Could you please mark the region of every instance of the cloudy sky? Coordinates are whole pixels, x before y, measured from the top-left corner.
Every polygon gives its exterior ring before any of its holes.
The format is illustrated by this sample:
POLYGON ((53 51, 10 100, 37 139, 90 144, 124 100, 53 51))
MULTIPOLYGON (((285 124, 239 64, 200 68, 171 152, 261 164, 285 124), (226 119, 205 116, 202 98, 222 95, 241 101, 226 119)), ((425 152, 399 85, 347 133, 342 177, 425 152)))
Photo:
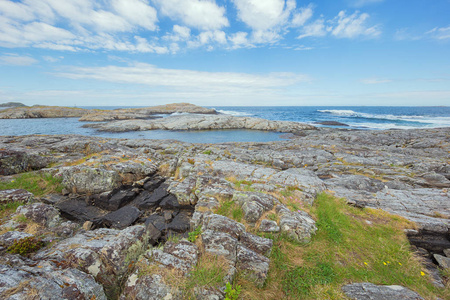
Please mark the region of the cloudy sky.
POLYGON ((94 106, 110 105, 125 106, 146 106, 183 101, 203 105, 227 106, 246 105, 450 105, 450 0, 324 0, 320 1, 286 0, 13 0, 0 0, 0 102, 17 101, 27 104, 94 106))

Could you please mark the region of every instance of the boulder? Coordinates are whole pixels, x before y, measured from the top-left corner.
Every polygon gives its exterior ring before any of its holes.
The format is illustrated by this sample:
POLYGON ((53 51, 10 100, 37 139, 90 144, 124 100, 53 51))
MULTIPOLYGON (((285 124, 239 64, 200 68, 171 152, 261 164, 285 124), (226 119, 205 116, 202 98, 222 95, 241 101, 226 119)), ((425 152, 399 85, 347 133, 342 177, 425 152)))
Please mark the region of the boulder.
POLYGON ((370 283, 354 283, 341 287, 344 294, 351 299, 358 300, 380 300, 391 299, 414 300, 424 300, 419 294, 404 287, 397 285, 377 285, 370 283))
POLYGON ((103 226, 110 228, 119 229, 123 229, 133 224, 142 214, 140 210, 135 207, 131 206, 126 206, 108 214, 103 217, 101 222, 103 226))
POLYGON ((16 214, 20 214, 24 216, 28 219, 42 226, 47 228, 51 228, 55 227, 61 223, 62 219, 60 218, 60 214, 58 210, 52 206, 42 203, 34 203, 29 205, 21 206, 16 210, 16 214))
POLYGON ((0 176, 11 175, 34 170, 39 170, 46 167, 51 161, 48 157, 42 156, 36 154, 28 153, 24 151, 18 151, 12 150, 0 149, 0 176))
POLYGON ((87 194, 98 194, 103 192, 110 191, 119 186, 121 179, 117 171, 82 166, 76 166, 74 167, 68 167, 60 168, 58 175, 60 174, 63 179, 62 183, 70 190, 78 193, 87 194))
POLYGON ((269 260, 268 258, 249 249, 238 244, 236 252, 237 258, 236 268, 248 277, 254 281, 257 286, 262 287, 267 277, 269 269, 269 260))
POLYGON ((34 196, 33 194, 23 189, 10 189, 8 190, 0 190, 0 204, 6 204, 12 202, 17 202, 26 203, 32 200, 34 196))
POLYGON ((264 219, 263 219, 260 224, 259 229, 260 232, 269 232, 267 233, 274 232, 272 233, 280 232, 280 228, 275 221, 264 219))
POLYGON ((434 254, 434 258, 435 258, 439 266, 444 269, 450 269, 450 258, 437 254, 434 254))
POLYGON ((316 232, 317 228, 315 225, 315 221, 306 213, 301 211, 293 212, 288 209, 283 205, 279 205, 275 208, 279 216, 279 221, 281 232, 285 233, 290 237, 299 242, 305 243, 310 241, 312 235, 316 232))

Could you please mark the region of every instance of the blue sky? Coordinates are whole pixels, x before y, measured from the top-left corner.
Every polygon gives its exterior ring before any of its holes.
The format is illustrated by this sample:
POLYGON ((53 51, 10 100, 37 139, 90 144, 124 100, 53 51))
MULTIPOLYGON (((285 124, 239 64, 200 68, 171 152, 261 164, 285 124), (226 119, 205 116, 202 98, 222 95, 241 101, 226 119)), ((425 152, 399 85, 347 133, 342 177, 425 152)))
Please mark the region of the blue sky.
POLYGON ((399 105, 450 105, 450 0, 325 0, 321 1, 267 0, 27 0, 19 1, 0 0, 0 102, 17 101, 27 104, 94 106, 112 105, 123 106, 147 106, 177 102, 188 102, 200 105, 222 106, 247 105, 399 105))

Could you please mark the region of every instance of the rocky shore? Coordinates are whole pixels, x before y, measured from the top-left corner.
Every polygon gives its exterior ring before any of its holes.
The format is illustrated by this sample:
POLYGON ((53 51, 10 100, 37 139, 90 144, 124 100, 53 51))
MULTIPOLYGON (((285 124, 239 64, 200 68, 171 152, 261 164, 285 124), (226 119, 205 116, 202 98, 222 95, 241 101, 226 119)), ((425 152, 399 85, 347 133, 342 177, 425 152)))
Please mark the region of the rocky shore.
MULTIPOLYGON (((297 133, 291 140, 267 143, 192 144, 166 140, 109 139, 71 135, 0 137, 0 181, 11 182, 24 172, 57 178, 63 190, 37 197, 24 190, 0 190, 0 204, 22 201, 25 205, 3 220, 0 226, 0 294, 2 299, 35 299, 29 295, 38 295, 43 299, 182 299, 187 297, 176 282, 186 279, 196 266, 212 260, 224 270, 223 279, 215 286, 196 286, 190 296, 197 299, 224 299, 226 283, 243 274, 258 287, 265 286, 270 270, 274 241, 265 234, 283 235, 299 243, 308 243, 317 231, 316 221, 306 208, 312 205, 317 195, 324 192, 345 198, 350 206, 380 209, 415 222, 416 228, 407 231, 411 242, 432 266, 430 271, 438 287, 444 284, 435 266, 450 267, 450 198, 450 129, 367 131, 316 129, 307 125, 243 118, 232 121, 226 116, 195 115, 161 119, 120 121, 98 125, 99 129, 112 131, 160 129, 183 130, 191 129, 246 128, 297 133), (46 245, 26 256, 6 252, 14 242, 39 236, 46 245), (243 216, 234 218, 219 213, 225 205, 231 205, 243 216), (298 201, 298 208, 293 210, 289 197, 298 201)), ((378 286, 368 282, 343 286, 342 292, 351 299, 380 299, 384 298, 423 299, 416 293, 400 286, 378 286)), ((83 120, 115 120, 114 114, 100 112, 93 115, 84 115, 83 120)))
MULTIPOLYGON (((107 110, 91 109, 86 109, 71 107, 48 106, 36 105, 30 107, 22 106, 13 107, 0 111, 0 119, 16 119, 39 118, 73 118, 78 117, 82 121, 106 121, 117 120, 140 119, 145 119, 154 118, 154 115, 162 114, 183 113, 208 114, 216 114, 215 110, 202 107, 187 103, 176 103, 151 107, 126 109, 107 110)), ((5 105, 9 105, 7 102, 5 105)))

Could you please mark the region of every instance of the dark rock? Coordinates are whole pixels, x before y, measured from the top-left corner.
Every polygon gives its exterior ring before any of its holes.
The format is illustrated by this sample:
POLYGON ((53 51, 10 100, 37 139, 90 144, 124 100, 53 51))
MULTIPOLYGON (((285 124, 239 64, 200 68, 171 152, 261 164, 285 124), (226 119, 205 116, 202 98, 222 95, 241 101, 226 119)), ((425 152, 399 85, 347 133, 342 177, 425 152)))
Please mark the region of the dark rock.
POLYGON ((26 203, 30 201, 34 196, 33 194, 23 189, 11 189, 9 190, 0 190, 0 204, 6 204, 12 202, 17 202, 26 203))
POLYGON ((96 202, 95 204, 101 208, 111 211, 115 211, 132 201, 135 197, 137 193, 133 190, 119 190, 119 191, 113 194, 110 199, 109 199, 105 202, 96 202))
POLYGON ((354 283, 342 287, 342 291, 346 294, 345 295, 351 299, 360 300, 383 300, 387 299, 418 300, 424 300, 419 294, 404 287, 396 285, 386 286, 381 285, 377 285, 370 283, 354 283))
POLYGON ((153 214, 146 219, 145 224, 147 227, 150 223, 160 231, 164 231, 167 230, 167 224, 164 217, 160 215, 156 214, 153 214))
POLYGON ((347 124, 335 121, 317 121, 319 122, 314 122, 314 124, 317 124, 331 126, 350 126, 347 124))
POLYGON ((144 189, 151 192, 160 186, 165 180, 163 177, 159 176, 154 176, 149 179, 150 180, 145 181, 144 185, 143 186, 144 189))
POLYGON ((172 222, 169 223, 167 227, 168 229, 176 232, 181 233, 187 232, 190 228, 190 219, 192 215, 192 213, 185 211, 181 211, 180 213, 176 215, 172 222))
POLYGON ((153 246, 156 245, 161 237, 161 231, 156 228, 151 222, 149 222, 145 224, 146 228, 149 238, 149 244, 153 246))
POLYGON ((181 207, 177 199, 174 195, 169 194, 169 195, 162 200, 159 206, 162 208, 167 209, 178 209, 181 207))
POLYGON ((63 216, 70 220, 81 222, 97 220, 104 216, 106 212, 97 207, 86 204, 85 200, 77 199, 73 199, 65 198, 67 199, 56 203, 55 205, 60 211, 62 216, 63 216))
POLYGON ((141 213, 136 207, 130 206, 126 206, 119 209, 104 216, 102 220, 102 225, 109 228, 123 229, 131 225, 140 217, 141 213))
POLYGON ((157 189, 152 192, 154 193, 150 193, 147 191, 143 191, 133 202, 139 209, 144 210, 157 206, 163 199, 169 195, 167 191, 167 187, 164 183, 157 188, 157 189))

